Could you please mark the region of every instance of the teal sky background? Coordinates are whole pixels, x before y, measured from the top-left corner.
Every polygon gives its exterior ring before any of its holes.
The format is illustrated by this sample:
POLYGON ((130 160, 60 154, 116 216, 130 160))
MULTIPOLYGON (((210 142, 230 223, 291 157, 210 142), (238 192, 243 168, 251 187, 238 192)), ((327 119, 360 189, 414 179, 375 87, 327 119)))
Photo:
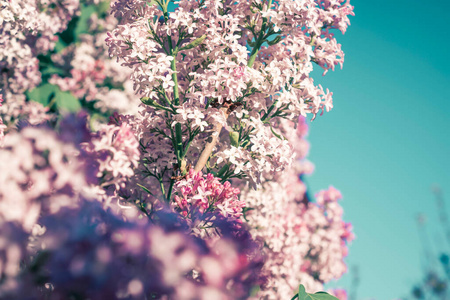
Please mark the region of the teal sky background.
POLYGON ((315 80, 334 93, 334 109, 311 122, 309 139, 311 146, 309 158, 316 166, 315 172, 306 178, 311 191, 316 192, 332 184, 343 193, 344 218, 353 224, 357 239, 352 243, 347 261, 350 271, 339 281, 328 285, 352 288, 352 265, 359 268, 359 284, 357 288, 357 299, 371 299, 386 300, 409 296, 412 286, 422 278, 423 246, 420 241, 416 219, 418 212, 428 216, 427 229, 434 243, 439 243, 438 214, 431 186, 437 183, 442 189, 446 200, 450 201, 450 58, 450 34, 448 29, 450 18, 450 1, 388 0, 369 1, 365 0, 351 0, 356 16, 351 18, 352 24, 345 35, 337 37, 345 53, 344 68, 321 77, 318 71, 315 80))

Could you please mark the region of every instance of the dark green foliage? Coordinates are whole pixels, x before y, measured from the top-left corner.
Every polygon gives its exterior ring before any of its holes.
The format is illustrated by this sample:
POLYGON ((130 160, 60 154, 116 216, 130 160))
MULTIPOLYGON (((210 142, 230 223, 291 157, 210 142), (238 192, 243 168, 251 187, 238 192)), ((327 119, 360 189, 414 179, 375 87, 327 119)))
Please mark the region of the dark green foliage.
POLYGON ((294 296, 291 300, 297 299, 300 300, 339 300, 339 299, 325 292, 318 292, 314 294, 307 293, 304 286, 301 284, 299 287, 298 294, 294 296))

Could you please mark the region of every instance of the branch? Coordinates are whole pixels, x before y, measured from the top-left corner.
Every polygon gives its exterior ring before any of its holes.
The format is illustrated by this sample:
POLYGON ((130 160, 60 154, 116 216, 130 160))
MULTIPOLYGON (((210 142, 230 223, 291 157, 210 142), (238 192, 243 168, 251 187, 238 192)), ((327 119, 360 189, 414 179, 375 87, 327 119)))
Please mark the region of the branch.
MULTIPOLYGON (((218 140, 219 136, 220 133, 223 127, 223 125, 219 123, 216 123, 213 128, 212 133, 205 146, 194 168, 194 171, 197 172, 201 171, 206 164, 218 140)), ((221 107, 220 110, 225 116, 225 119, 227 119, 230 113, 230 112, 229 108, 225 107, 221 107)))

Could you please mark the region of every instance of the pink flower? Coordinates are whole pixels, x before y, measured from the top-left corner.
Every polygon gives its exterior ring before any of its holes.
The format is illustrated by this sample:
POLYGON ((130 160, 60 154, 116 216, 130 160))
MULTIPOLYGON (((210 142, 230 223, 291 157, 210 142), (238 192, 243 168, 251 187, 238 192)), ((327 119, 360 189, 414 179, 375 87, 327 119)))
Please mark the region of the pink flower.
POLYGON ((238 197, 240 190, 232 187, 230 182, 220 183, 220 179, 215 177, 211 174, 203 175, 200 171, 196 174, 194 170, 190 170, 186 178, 176 183, 174 189, 174 202, 171 203, 173 209, 192 219, 207 217, 210 213, 217 213, 227 219, 237 221, 242 215, 242 210, 245 205, 244 201, 240 201, 238 197))
POLYGON ((243 76, 244 76, 245 72, 245 68, 244 66, 241 66, 234 68, 233 72, 235 77, 240 78, 243 76))

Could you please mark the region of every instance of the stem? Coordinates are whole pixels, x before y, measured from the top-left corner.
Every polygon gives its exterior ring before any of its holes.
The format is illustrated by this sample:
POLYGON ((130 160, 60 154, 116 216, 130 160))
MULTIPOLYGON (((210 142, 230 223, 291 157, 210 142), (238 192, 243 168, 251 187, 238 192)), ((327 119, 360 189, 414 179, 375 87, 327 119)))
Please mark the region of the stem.
POLYGON ((51 100, 47 105, 47 106, 50 110, 56 102, 56 98, 57 100, 56 96, 53 96, 51 100))
MULTIPOLYGON (((173 80, 175 85, 174 85, 173 89, 174 97, 174 105, 177 106, 180 104, 179 101, 179 91, 177 74, 176 61, 176 57, 174 56, 172 61, 171 62, 171 68, 173 72, 172 75, 172 80, 173 80)), ((170 41, 169 46, 172 54, 173 50, 170 41)), ((169 37, 168 37, 171 42, 170 35, 169 37)))
POLYGON ((266 119, 272 111, 274 108, 277 102, 277 99, 270 107, 267 112, 262 118, 261 120, 263 121, 267 120, 266 119))
MULTIPOLYGON (((171 63, 171 68, 173 72, 172 74, 172 78, 174 82, 173 92, 174 94, 174 105, 179 107, 180 103, 179 94, 179 90, 176 65, 176 55, 174 55, 172 60, 171 63)), ((180 122, 175 124, 176 144, 176 153, 177 157, 178 165, 181 166, 181 161, 183 153, 182 134, 181 126, 180 122)), ((171 38, 172 37, 168 36, 170 52, 173 53, 171 38)))
MULTIPOLYGON (((247 65, 248 67, 252 67, 256 58, 257 54, 261 47, 264 39, 264 35, 267 23, 267 19, 265 18, 263 18, 263 22, 261 28, 261 30, 257 39, 256 44, 252 51, 247 65)), ((268 10, 269 10, 272 4, 272 0, 269 0, 268 3, 268 10)))
POLYGON ((154 221, 152 220, 151 213, 149 215, 149 211, 148 213, 146 206, 145 208, 145 203, 139 202, 141 203, 136 203, 136 205, 140 211, 144 213, 149 220, 153 223, 154 221))
POLYGON ((159 178, 159 180, 161 191, 163 195, 166 199, 166 203, 168 201, 167 197, 166 197, 164 185, 162 179, 163 178, 159 178))
POLYGON ((263 32, 264 32, 265 23, 263 23, 259 36, 256 42, 256 44, 252 51, 247 65, 248 67, 252 67, 254 63, 258 52, 262 44, 262 40, 264 36, 263 32))
POLYGON ((171 133, 171 137, 173 148, 176 150, 177 149, 176 142, 175 134, 171 126, 166 124, 166 127, 167 125, 170 129, 171 133))
POLYGON ((175 109, 172 104, 172 103, 168 97, 166 92, 164 88, 162 88, 162 94, 164 98, 164 99, 169 106, 171 107, 174 112, 175 110, 175 109))
MULTIPOLYGON (((176 147, 177 145, 176 150, 177 159, 179 167, 181 167, 181 162, 183 154, 182 132, 180 122, 175 125, 176 147)), ((182 169, 181 171, 183 171, 182 169)))
MULTIPOLYGON (((172 75, 172 79, 174 83, 173 91, 174 97, 174 106, 179 106, 180 105, 178 80, 177 76, 176 61, 176 51, 174 51, 171 36, 167 34, 168 43, 169 47, 169 51, 173 58, 171 62, 171 68, 173 72, 172 75)), ((183 148, 182 139, 182 132, 180 123, 175 123, 175 130, 176 146, 175 151, 176 153, 178 166, 181 167, 182 163, 183 148)), ((168 2, 167 1, 162 9, 164 16, 165 22, 167 22, 168 18, 167 6, 168 2)), ((182 172, 184 171, 180 169, 182 172)))
POLYGON ((166 198, 169 203, 170 203, 171 196, 173 188, 175 181, 176 180, 171 179, 170 182, 170 184, 166 198))
POLYGON ((163 110, 169 112, 173 114, 175 113, 174 110, 172 110, 159 104, 154 101, 149 100, 149 98, 148 97, 144 97, 140 100, 146 105, 151 106, 157 109, 163 110))
POLYGON ((181 157, 183 160, 186 155, 190 147, 192 142, 193 142, 194 138, 193 138, 191 139, 190 139, 185 148, 182 154, 182 157, 181 157))
MULTIPOLYGON (((197 172, 201 171, 206 164, 218 140, 219 135, 223 127, 221 123, 216 123, 213 128, 212 133, 207 142, 194 168, 194 171, 197 172)), ((228 112, 228 108, 224 107, 223 106, 220 110, 220 111, 225 114, 225 119, 227 119, 229 114, 228 112)))

